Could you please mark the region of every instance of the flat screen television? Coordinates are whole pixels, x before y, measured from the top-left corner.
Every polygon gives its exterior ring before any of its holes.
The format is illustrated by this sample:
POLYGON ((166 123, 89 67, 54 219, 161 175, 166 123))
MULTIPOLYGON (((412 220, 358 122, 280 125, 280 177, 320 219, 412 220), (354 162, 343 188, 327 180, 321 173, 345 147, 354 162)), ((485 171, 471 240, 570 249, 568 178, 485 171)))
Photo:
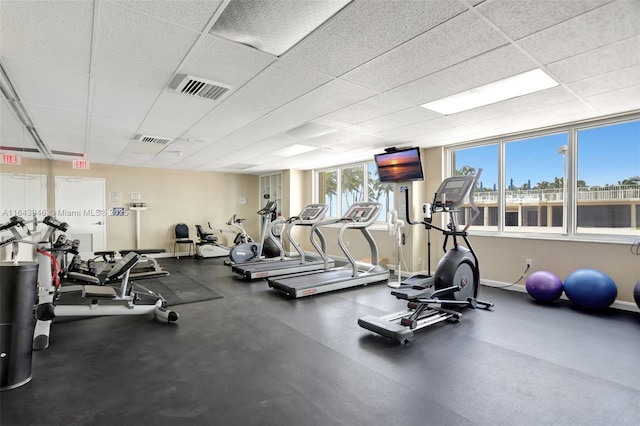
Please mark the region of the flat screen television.
POLYGON ((378 170, 379 182, 388 183, 412 181, 423 180, 424 178, 419 147, 404 149, 389 149, 384 153, 374 155, 375 162, 378 170))

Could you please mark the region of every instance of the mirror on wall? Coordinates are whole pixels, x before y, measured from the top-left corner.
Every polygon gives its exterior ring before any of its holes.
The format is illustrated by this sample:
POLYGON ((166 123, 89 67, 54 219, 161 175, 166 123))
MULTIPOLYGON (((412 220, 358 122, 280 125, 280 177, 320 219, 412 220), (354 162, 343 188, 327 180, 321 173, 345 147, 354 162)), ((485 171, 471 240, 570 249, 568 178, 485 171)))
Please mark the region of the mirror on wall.
MULTIPOLYGON (((0 104, 0 223, 7 223, 12 216, 19 216, 28 221, 35 217, 40 221, 49 212, 48 193, 48 161, 39 151, 29 131, 20 119, 13 104, 14 100, 7 99, 6 88, 2 86, 0 104)), ((19 260, 32 260, 32 251, 23 246, 19 248, 19 260)), ((10 256, 11 246, 6 246, 0 253, 0 260, 7 260, 10 256)), ((0 237, 3 240, 10 237, 10 233, 2 233, 0 237)), ((30 230, 35 225, 29 224, 30 230)))

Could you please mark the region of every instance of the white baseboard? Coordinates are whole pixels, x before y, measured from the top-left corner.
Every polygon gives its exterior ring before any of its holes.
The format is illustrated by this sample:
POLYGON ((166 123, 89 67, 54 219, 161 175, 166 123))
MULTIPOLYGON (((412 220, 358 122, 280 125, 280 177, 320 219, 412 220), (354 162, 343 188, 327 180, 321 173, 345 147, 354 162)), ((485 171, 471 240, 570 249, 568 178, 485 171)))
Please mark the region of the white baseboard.
MULTIPOLYGON (((482 279, 480 284, 488 287, 501 288, 507 290, 519 292, 523 293, 527 293, 525 285, 521 284, 510 285, 509 283, 482 279)), ((640 310, 635 303, 617 300, 612 303, 611 308, 632 312, 636 312, 640 313, 640 310)), ((560 299, 565 300, 569 300, 565 294, 561 295, 560 299)))

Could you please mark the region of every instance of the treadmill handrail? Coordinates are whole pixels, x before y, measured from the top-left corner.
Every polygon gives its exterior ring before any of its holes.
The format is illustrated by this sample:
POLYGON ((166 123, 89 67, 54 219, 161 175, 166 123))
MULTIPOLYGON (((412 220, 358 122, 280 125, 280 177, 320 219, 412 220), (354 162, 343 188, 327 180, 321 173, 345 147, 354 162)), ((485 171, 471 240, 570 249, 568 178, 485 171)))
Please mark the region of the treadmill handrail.
POLYGON ((374 254, 377 262, 377 247, 371 235, 366 229, 369 226, 374 223, 379 213, 383 206, 378 202, 360 202, 351 205, 347 212, 348 213, 360 207, 371 207, 375 209, 367 221, 356 221, 352 219, 347 215, 344 217, 331 219, 318 222, 312 226, 310 236, 310 241, 318 253, 322 258, 324 262, 324 269, 329 271, 329 258, 326 252, 321 249, 313 237, 314 234, 319 227, 343 223, 338 233, 338 244, 346 256, 352 266, 354 273, 357 273, 357 266, 355 261, 346 248, 346 246, 342 240, 342 235, 346 229, 350 228, 361 229, 370 246, 372 254, 372 261, 374 258, 374 254))
MULTIPOLYGON (((291 234, 292 231, 295 226, 309 226, 314 224, 323 219, 329 207, 327 204, 319 203, 313 203, 315 204, 310 204, 303 208, 299 216, 291 218, 286 229, 287 237, 289 241, 294 247, 299 254, 301 263, 302 265, 306 262, 304 250, 302 249, 300 245, 291 234), (316 215, 316 219, 310 220, 302 218, 304 211, 312 208, 317 208, 321 211, 316 215)), ((316 231, 320 239, 323 250, 326 250, 326 243, 322 234, 318 229, 316 231)), ((313 227, 311 233, 311 237, 313 237, 313 227)))

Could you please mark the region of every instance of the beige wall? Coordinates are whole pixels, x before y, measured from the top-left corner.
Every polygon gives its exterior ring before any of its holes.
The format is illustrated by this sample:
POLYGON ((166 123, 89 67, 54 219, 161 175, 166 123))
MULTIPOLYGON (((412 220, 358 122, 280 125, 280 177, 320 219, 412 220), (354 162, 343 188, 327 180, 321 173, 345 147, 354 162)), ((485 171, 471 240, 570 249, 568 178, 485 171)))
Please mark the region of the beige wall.
MULTIPOLYGON (((259 236, 258 219, 258 176, 249 175, 115 166, 91 164, 90 170, 73 170, 70 162, 54 161, 49 162, 24 159, 22 166, 5 166, 0 169, 1 173, 39 173, 48 174, 49 190, 49 208, 55 210, 54 195, 55 176, 70 176, 104 178, 106 183, 106 208, 129 206, 131 192, 141 194, 141 201, 147 203, 149 209, 141 212, 141 248, 163 248, 173 252, 174 228, 177 223, 183 222, 189 225, 191 238, 196 239, 196 223, 208 228, 207 221, 214 228, 230 229, 225 224, 234 213, 247 220, 244 227, 255 238, 259 236), (111 192, 120 192, 122 202, 110 203, 111 192), (240 203, 241 196, 247 199, 246 205, 240 203)), ((135 214, 131 210, 126 217, 107 216, 106 249, 117 250, 135 248, 135 214)), ((229 242, 234 238, 231 233, 217 234, 229 242)))
MULTIPOLYGON (((173 228, 178 221, 188 223, 195 238, 195 223, 206 225, 207 220, 215 227, 223 227, 230 216, 235 213, 247 219, 247 229, 253 236, 258 237, 258 177, 250 175, 108 166, 92 164, 89 171, 72 170, 70 162, 50 162, 24 159, 21 166, 0 166, 1 173, 41 173, 49 175, 50 201, 54 194, 52 183, 55 175, 99 177, 106 178, 107 204, 110 192, 121 192, 123 203, 128 201, 130 192, 140 193, 150 210, 142 212, 142 242, 144 247, 163 248, 172 251, 173 228), (239 204, 242 196, 248 200, 246 205, 239 204)), ((518 279, 523 271, 525 259, 533 259, 532 271, 543 270, 554 272, 563 279, 573 270, 586 267, 599 269, 609 275, 618 285, 618 301, 633 303, 633 287, 640 278, 640 261, 630 253, 628 244, 505 237, 475 236, 472 227, 470 239, 479 256, 482 280, 509 284, 518 279)), ((419 206, 424 202, 430 202, 444 175, 443 151, 440 147, 422 151, 426 181, 411 184, 413 219, 418 219, 419 206)), ((303 206, 312 201, 312 171, 283 171, 283 213, 287 217, 297 214, 303 206)), ((403 248, 405 263, 411 272, 426 271, 427 247, 426 231, 420 226, 406 226, 406 243, 403 248), (419 264, 418 259, 426 260, 419 264)), ((127 217, 109 217, 107 224, 107 249, 118 249, 135 247, 135 218, 131 215, 127 217)), ((390 265, 396 265, 397 251, 395 239, 384 229, 371 231, 378 245, 380 258, 387 258, 390 265)), ((355 258, 362 259, 369 256, 368 245, 358 232, 351 230, 345 234, 355 258)), ((431 231, 431 257, 433 270, 442 255, 442 237, 435 231, 431 231)), ((336 229, 327 228, 325 232, 331 256, 343 256, 335 241, 336 229)), ((306 250, 311 250, 305 235, 301 239, 306 250)))
MULTIPOLYGON (((470 230, 470 241, 478 255, 482 280, 508 284, 515 282, 524 271, 525 259, 531 259, 533 264, 529 273, 540 270, 553 272, 564 280, 569 273, 580 268, 593 268, 598 269, 610 276, 616 282, 618 289, 618 300, 635 304, 633 298, 633 289, 640 276, 640 259, 629 252, 629 244, 598 242, 567 241, 550 239, 518 238, 502 236, 495 237, 474 235, 473 226, 470 230)), ((425 199, 431 200, 445 174, 444 165, 444 150, 440 148, 423 150, 423 160, 425 167, 425 199)), ((432 239, 432 269, 442 256, 442 236, 435 231, 431 231, 432 239)), ((418 252, 420 257, 426 258, 426 238, 422 237, 418 252)), ((524 280, 519 284, 524 285, 524 280)))

